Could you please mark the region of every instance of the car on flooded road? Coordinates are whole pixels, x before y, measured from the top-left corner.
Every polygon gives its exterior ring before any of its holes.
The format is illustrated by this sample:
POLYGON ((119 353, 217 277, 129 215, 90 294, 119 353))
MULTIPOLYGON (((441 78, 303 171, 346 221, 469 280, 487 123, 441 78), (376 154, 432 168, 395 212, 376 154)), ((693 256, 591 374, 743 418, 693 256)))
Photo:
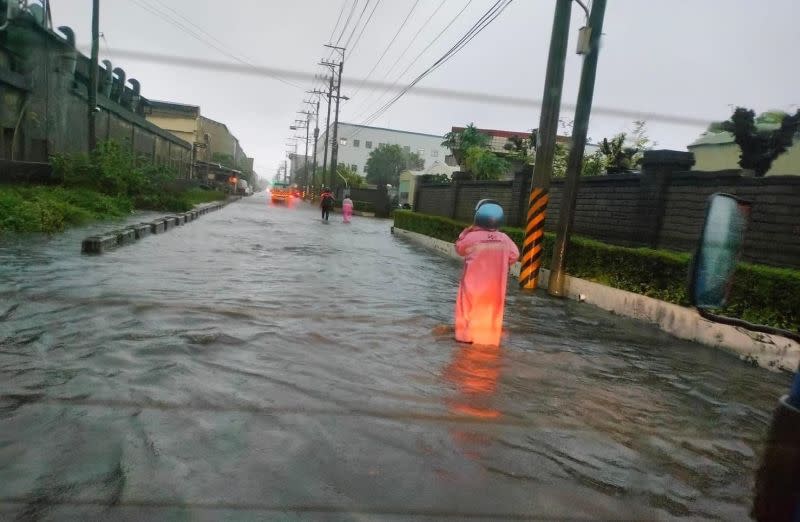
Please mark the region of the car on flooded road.
POLYGON ((273 203, 280 203, 289 204, 293 196, 291 187, 286 183, 278 182, 274 182, 270 190, 270 201, 273 203))

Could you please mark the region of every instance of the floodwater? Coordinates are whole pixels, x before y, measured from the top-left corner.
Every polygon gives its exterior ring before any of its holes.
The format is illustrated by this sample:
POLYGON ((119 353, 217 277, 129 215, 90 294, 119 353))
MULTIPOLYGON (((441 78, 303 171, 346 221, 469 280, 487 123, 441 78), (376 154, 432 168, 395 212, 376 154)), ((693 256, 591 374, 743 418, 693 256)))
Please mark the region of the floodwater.
POLYGON ((348 226, 337 216, 322 224, 315 209, 271 207, 260 193, 169 232, 98 257, 80 256, 80 238, 113 225, 97 225, 50 238, 0 239, 0 518, 16 520, 327 520, 554 519, 607 520, 747 520, 755 468, 775 400, 787 389, 790 378, 746 365, 725 353, 674 339, 646 325, 616 317, 582 304, 521 293, 511 284, 506 315, 507 336, 498 350, 458 345, 437 325, 450 323, 460 266, 390 234, 388 221, 356 217, 348 226))

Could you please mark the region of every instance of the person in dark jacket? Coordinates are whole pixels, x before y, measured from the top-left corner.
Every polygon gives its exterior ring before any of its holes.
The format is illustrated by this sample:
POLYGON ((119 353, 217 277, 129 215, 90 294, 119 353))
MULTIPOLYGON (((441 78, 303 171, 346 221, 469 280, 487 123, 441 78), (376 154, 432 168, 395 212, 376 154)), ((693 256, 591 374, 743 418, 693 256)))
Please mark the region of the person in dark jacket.
POLYGON ((335 198, 330 190, 331 189, 324 188, 321 195, 321 199, 322 219, 328 221, 330 213, 334 209, 335 198))

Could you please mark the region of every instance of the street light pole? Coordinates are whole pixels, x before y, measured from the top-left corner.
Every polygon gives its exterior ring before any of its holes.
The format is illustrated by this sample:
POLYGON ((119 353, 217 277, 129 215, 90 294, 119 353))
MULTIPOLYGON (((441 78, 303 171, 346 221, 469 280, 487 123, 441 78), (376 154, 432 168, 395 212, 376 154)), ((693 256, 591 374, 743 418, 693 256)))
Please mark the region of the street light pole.
POLYGON ((606 0, 593 0, 588 24, 589 38, 589 46, 584 58, 576 108, 571 147, 567 163, 566 178, 562 199, 548 286, 548 294, 555 296, 565 296, 565 264, 574 217, 579 179, 582 166, 592 104, 598 58, 606 4, 606 0))
POLYGON ((543 247, 545 214, 548 201, 553 159, 555 150, 567 47, 572 0, 556 0, 556 4, 548 60, 540 121, 537 133, 537 144, 531 191, 528 205, 526 228, 523 244, 519 282, 522 288, 532 290, 537 287, 543 247))

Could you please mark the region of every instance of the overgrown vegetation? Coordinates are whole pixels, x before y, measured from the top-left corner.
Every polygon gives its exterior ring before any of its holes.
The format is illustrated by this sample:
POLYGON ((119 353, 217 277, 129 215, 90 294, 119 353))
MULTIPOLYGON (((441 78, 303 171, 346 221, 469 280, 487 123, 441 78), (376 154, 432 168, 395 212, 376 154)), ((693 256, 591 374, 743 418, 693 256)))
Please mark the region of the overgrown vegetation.
POLYGON ((99 219, 118 218, 130 214, 132 207, 130 199, 126 197, 116 197, 104 195, 88 189, 45 186, 24 186, 0 185, 0 232, 15 232, 19 233, 34 232, 58 232, 69 226, 76 225, 99 219))
MULTIPOLYGON (((533 130, 528 136, 512 136, 508 139, 503 152, 492 151, 490 147, 491 138, 470 124, 461 131, 452 131, 446 134, 442 145, 450 148, 456 160, 463 170, 469 174, 472 179, 485 180, 496 180, 524 165, 531 165, 535 164, 537 141, 537 131, 533 130)), ((634 121, 632 133, 619 133, 611 138, 605 138, 598 143, 599 150, 584 157, 581 169, 581 176, 597 176, 605 174, 615 174, 633 171, 640 166, 645 151, 656 145, 647 136, 646 121, 634 121)), ((561 141, 555 144, 552 168, 552 178, 565 178, 570 147, 561 141)), ((571 133, 572 123, 561 119, 561 135, 568 137, 571 133)))
MULTIPOLYGON (((567 271, 570 275, 681 305, 688 306, 687 283, 691 256, 686 253, 611 245, 590 239, 573 236, 567 260, 567 271)), ((800 330, 800 271, 743 263, 738 266, 729 304, 723 314, 753 322, 796 331, 800 330)), ((394 226, 453 243, 468 224, 443 217, 398 210, 394 214, 394 226)), ((545 234, 543 261, 545 267, 549 266, 554 239, 554 234, 545 234)), ((521 247, 524 236, 523 229, 510 227, 502 229, 521 247)))
POLYGON ((0 232, 58 232, 69 226, 99 219, 118 218, 129 214, 134 209, 143 209, 182 212, 190 209, 196 204, 225 198, 223 192, 183 188, 178 184, 177 173, 172 169, 137 160, 129 150, 113 142, 102 143, 92 154, 54 155, 52 162, 56 184, 44 186, 0 186, 0 232))

